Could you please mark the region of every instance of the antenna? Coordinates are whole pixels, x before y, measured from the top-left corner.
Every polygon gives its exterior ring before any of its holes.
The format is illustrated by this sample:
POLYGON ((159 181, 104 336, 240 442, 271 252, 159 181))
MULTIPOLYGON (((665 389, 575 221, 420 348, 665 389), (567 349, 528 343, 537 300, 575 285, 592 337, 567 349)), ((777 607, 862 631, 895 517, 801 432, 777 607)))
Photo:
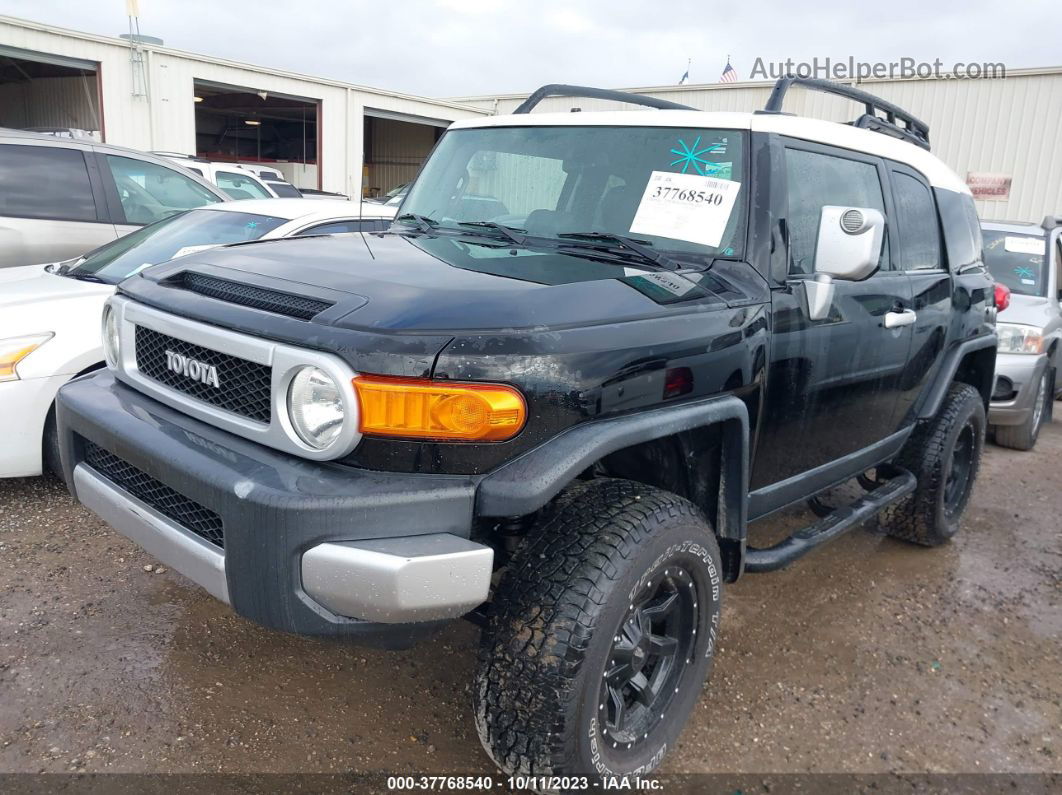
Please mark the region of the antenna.
POLYGON ((141 37, 139 25, 139 0, 126 0, 126 7, 129 29, 127 38, 130 42, 130 58, 132 97, 147 97, 147 82, 143 51, 141 47, 141 37))

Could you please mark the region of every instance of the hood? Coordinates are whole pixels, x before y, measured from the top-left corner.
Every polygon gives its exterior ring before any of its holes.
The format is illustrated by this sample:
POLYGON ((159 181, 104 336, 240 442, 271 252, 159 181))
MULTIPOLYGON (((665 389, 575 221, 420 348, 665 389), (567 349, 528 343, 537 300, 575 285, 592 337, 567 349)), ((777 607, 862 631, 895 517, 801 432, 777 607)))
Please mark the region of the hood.
POLYGON ((243 273, 258 286, 272 285, 287 292, 317 295, 324 291, 341 296, 329 322, 340 328, 388 331, 441 331, 542 328, 621 321, 663 314, 673 305, 697 300, 721 301, 714 277, 709 274, 682 276, 639 268, 636 263, 604 262, 561 253, 553 248, 515 248, 500 241, 478 237, 420 235, 406 236, 387 233, 287 239, 246 244, 192 254, 175 263, 151 269, 143 277, 159 282, 202 266, 212 274, 239 281, 243 273))
POLYGON ((48 273, 45 269, 46 265, 26 265, 22 267, 5 267, 0 273, 0 338, 53 330, 56 325, 65 325, 65 318, 80 316, 83 311, 99 311, 107 297, 116 290, 113 286, 68 278, 48 273))

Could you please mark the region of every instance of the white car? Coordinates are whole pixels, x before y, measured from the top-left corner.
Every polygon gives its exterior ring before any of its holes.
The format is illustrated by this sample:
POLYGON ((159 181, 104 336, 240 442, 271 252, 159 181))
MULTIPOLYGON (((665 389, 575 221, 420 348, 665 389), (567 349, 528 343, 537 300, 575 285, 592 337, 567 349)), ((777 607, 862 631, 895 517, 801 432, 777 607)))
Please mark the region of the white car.
POLYGON ((380 230, 388 228, 394 208, 343 201, 305 201, 298 199, 273 199, 218 203, 174 215, 120 238, 77 259, 55 264, 0 269, 0 440, 0 477, 33 476, 58 463, 54 434, 54 399, 59 388, 71 378, 104 365, 99 326, 103 304, 121 280, 149 266, 215 246, 261 239, 380 230))
POLYGON ((210 161, 202 158, 166 152, 152 152, 154 154, 193 172, 220 189, 233 200, 263 199, 268 198, 300 198, 301 194, 296 188, 285 181, 278 171, 271 169, 263 169, 271 175, 260 174, 250 167, 234 163, 210 161))

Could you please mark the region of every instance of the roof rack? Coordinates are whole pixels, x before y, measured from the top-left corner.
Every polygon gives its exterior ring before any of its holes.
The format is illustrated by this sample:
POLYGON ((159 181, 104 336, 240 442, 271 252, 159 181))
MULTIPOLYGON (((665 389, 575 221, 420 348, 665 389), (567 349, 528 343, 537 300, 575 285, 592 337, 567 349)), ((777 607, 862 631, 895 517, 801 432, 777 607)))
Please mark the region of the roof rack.
POLYGON ((516 114, 527 114, 543 100, 548 97, 576 97, 609 100, 644 106, 659 109, 667 109, 696 110, 692 107, 653 97, 621 91, 561 84, 550 84, 541 87, 534 92, 512 112, 516 114))
POLYGON ((149 153, 158 156, 195 161, 195 162, 208 163, 211 161, 196 155, 191 155, 183 153, 159 150, 150 150, 149 153))
POLYGON ((792 85, 798 85, 810 89, 841 96, 865 105, 865 113, 850 124, 856 127, 870 130, 892 136, 929 150, 929 128, 927 124, 901 108, 874 95, 857 88, 821 79, 789 75, 778 79, 762 113, 780 113, 785 95, 792 85), (884 112, 885 118, 880 117, 877 112, 884 112))
POLYGON ((1058 226, 1062 226, 1062 216, 1056 216, 1046 215, 1041 223, 1041 227, 1046 230, 1051 230, 1058 226))

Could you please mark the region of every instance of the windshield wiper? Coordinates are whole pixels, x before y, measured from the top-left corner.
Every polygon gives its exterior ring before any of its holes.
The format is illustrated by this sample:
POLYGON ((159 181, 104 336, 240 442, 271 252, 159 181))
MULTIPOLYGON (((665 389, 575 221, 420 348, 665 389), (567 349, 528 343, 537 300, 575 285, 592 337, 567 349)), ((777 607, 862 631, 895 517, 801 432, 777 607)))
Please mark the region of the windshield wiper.
POLYGON ((650 241, 641 240, 620 234, 599 232, 586 232, 584 233, 564 233, 558 234, 558 238, 576 241, 595 241, 606 244, 610 242, 614 244, 609 249, 614 251, 617 246, 635 254, 641 260, 658 268, 668 270, 678 270, 682 267, 677 262, 663 254, 652 250, 650 241))
POLYGON ((394 221, 399 222, 412 221, 420 231, 427 232, 432 232, 438 226, 438 222, 429 217, 415 213, 404 213, 395 217, 394 221))
POLYGON ((495 222, 487 221, 465 221, 458 222, 458 226, 476 227, 495 230, 517 245, 525 245, 527 239, 525 235, 518 233, 526 232, 526 230, 506 226, 495 222))
POLYGON ((62 275, 78 280, 103 284, 110 284, 100 277, 92 273, 84 272, 71 271, 63 274, 62 275))

